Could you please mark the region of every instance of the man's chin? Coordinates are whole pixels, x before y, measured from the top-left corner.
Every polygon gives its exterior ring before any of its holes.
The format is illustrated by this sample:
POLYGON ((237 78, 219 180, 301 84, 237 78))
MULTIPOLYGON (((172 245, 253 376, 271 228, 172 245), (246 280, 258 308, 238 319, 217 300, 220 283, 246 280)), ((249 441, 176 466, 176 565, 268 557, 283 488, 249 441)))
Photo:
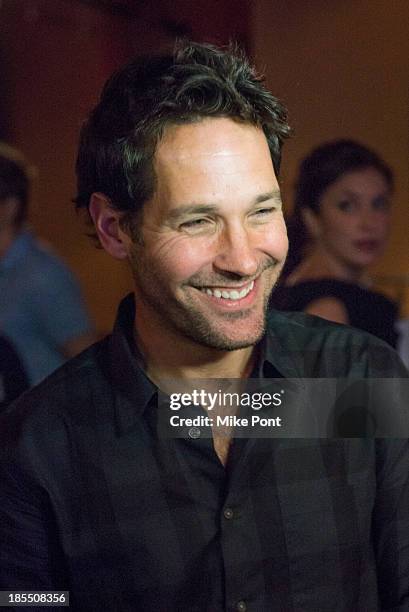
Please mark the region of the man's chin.
POLYGON ((200 345, 222 351, 232 351, 251 347, 258 343, 265 333, 266 321, 266 304, 261 307, 242 310, 234 312, 212 313, 213 317, 197 310, 192 317, 192 311, 184 313, 191 315, 179 320, 178 329, 187 337, 200 345))
POLYGON ((260 324, 257 328, 250 332, 248 329, 240 334, 240 330, 225 331, 212 329, 204 330, 199 328, 190 337, 196 342, 201 345, 221 351, 233 351, 248 348, 257 344, 261 339, 265 332, 265 324, 260 324))
POLYGON ((258 337, 260 338, 237 340, 229 340, 221 341, 217 346, 215 342, 211 347, 217 350, 222 351, 230 352, 242 349, 253 347, 258 343, 262 336, 258 337))

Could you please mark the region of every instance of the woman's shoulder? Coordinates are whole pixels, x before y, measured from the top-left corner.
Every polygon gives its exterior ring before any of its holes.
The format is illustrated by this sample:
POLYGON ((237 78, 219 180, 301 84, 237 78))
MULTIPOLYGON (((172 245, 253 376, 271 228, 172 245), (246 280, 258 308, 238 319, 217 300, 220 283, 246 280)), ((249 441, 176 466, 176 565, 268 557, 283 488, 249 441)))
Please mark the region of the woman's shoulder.
POLYGON ((396 346, 396 333, 394 328, 398 313, 398 305, 380 292, 356 284, 336 279, 323 278, 301 281, 289 286, 285 285, 278 288, 272 297, 271 302, 272 307, 282 310, 291 311, 305 311, 332 320, 345 323, 369 332, 381 338, 393 346, 396 346))
POLYGON ((335 279, 324 278, 318 279, 301 280, 291 284, 280 285, 274 292, 272 300, 277 307, 284 310, 302 310, 311 302, 321 298, 337 298, 343 300, 346 293, 349 294, 355 290, 348 287, 349 283, 345 283, 335 279))
POLYGON ((321 298, 333 298, 352 308, 359 307, 361 310, 365 305, 372 306, 376 305, 392 311, 396 313, 397 308, 396 304, 381 293, 354 283, 332 278, 315 279, 301 280, 293 284, 283 285, 277 288, 273 295, 273 303, 282 309, 295 310, 303 310, 308 304, 321 298))

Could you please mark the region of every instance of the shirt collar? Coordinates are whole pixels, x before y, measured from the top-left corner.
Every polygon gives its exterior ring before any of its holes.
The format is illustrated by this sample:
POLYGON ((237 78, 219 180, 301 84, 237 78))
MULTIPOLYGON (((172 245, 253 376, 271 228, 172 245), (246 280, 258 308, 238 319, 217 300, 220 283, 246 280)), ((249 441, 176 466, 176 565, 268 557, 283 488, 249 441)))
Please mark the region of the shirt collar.
POLYGON ((110 374, 116 389, 116 414, 119 433, 125 433, 134 425, 136 418, 142 414, 149 404, 157 391, 156 387, 144 373, 142 357, 137 351, 133 338, 133 334, 135 311, 134 294, 129 294, 121 301, 112 333, 108 340, 109 366, 110 374))
POLYGON ((259 374, 259 377, 268 378, 296 378, 304 376, 298 362, 294 357, 300 350, 299 343, 290 322, 284 314, 271 308, 268 313, 266 327, 266 333, 260 343, 260 357, 259 364, 262 369, 259 374))
MULTIPOLYGON (((117 390, 116 403, 117 422, 120 433, 125 433, 135 424, 137 417, 143 413, 153 399, 157 392, 157 388, 144 372, 143 359, 135 344, 133 335, 135 312, 134 294, 129 294, 122 301, 119 306, 113 332, 109 338, 109 369, 115 386, 117 390)), ((251 378, 290 378, 299 376, 295 363, 291 358, 287 345, 288 333, 288 323, 279 312, 273 311, 269 313, 268 327, 265 335, 258 345, 258 359, 251 378)))

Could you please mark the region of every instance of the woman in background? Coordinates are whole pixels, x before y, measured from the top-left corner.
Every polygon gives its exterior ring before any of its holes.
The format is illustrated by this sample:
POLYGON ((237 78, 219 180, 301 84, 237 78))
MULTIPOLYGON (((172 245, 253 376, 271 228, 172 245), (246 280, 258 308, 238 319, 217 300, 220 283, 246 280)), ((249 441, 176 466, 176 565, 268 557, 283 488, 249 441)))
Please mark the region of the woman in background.
POLYGON ((396 343, 395 323, 397 315, 397 305, 380 293, 371 290, 368 268, 378 260, 384 252, 390 228, 390 201, 393 189, 393 177, 391 169, 375 152, 351 140, 339 140, 322 145, 314 150, 301 164, 297 183, 294 212, 288 223, 290 248, 282 283, 273 296, 273 305, 284 310, 301 310, 331 320, 363 329, 381 338, 394 347, 396 343))

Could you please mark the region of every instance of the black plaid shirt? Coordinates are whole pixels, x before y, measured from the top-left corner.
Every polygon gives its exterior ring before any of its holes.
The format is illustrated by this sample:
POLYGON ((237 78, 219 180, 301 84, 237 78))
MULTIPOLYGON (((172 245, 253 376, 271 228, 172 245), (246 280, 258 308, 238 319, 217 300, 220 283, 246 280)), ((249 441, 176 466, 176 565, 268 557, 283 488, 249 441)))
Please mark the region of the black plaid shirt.
MULTIPOLYGON (((128 297, 121 306, 113 334, 61 368, 0 417, 0 590, 69 589, 72 610, 163 612, 218 612, 229 610, 256 612, 374 612, 378 610, 409 611, 409 449, 407 440, 336 439, 235 439, 225 469, 220 462, 209 438, 159 439, 156 429, 156 390, 137 363, 130 338, 134 309, 128 297)), ((406 375, 393 351, 370 336, 300 314, 272 313, 269 330, 261 345, 257 375, 268 377, 302 377, 369 376, 392 377, 406 375)))

